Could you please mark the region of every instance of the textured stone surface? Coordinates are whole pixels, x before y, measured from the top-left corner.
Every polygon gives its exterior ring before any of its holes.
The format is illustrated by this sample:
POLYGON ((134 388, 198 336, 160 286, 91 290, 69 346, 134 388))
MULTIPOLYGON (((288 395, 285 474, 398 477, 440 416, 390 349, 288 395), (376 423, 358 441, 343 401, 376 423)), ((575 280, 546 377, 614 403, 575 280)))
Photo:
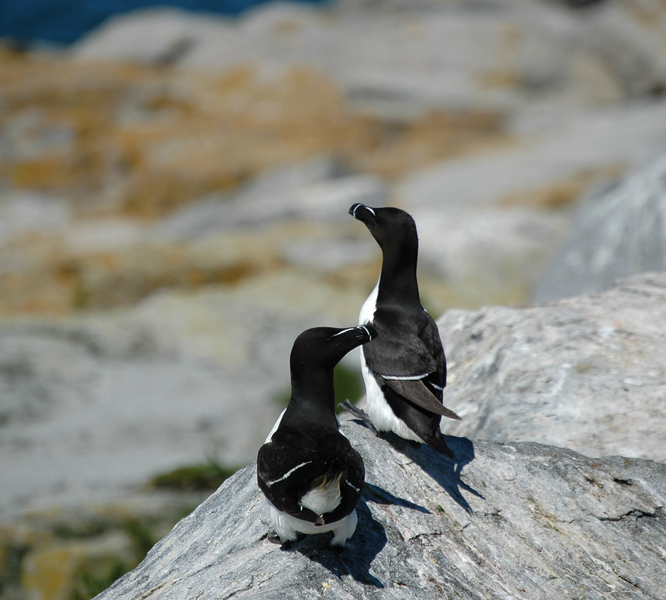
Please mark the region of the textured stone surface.
POLYGON ((532 295, 532 301, 540 302, 608 289, 617 280, 640 272, 666 270, 666 158, 661 158, 609 189, 598 193, 584 202, 573 219, 570 231, 553 257, 532 295))
POLYGON ((521 308, 489 307, 477 312, 450 310, 438 321, 449 365, 449 384, 445 392, 445 403, 463 417, 462 421, 448 424, 445 430, 452 434, 505 442, 534 441, 569 448, 590 456, 616 455, 646 458, 666 462, 666 415, 663 404, 666 393, 666 338, 663 325, 666 321, 666 272, 645 274, 623 281, 605 293, 577 297, 541 306, 521 308))
POLYGON ((309 537, 286 551, 266 540, 268 510, 256 487, 254 465, 240 471, 151 550, 144 562, 97 597, 101 600, 158 597, 162 599, 283 598, 305 597, 425 599, 541 599, 585 597, 594 600, 615 598, 658 600, 663 594, 664 550, 666 542, 666 465, 628 458, 589 459, 570 451, 533 444, 505 445, 451 438, 451 445, 461 459, 457 466, 426 447, 416 449, 378 439, 362 426, 352 422, 345 424, 345 433, 365 458, 368 473, 366 489, 358 508, 360 524, 344 551, 338 554, 325 547, 330 534, 309 537))

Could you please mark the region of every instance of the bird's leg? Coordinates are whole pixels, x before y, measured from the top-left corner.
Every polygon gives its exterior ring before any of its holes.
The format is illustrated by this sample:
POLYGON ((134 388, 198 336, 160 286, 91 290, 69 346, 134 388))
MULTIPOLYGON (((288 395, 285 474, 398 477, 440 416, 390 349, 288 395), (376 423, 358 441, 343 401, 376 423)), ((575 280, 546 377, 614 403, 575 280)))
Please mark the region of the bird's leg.
POLYGON ((272 543, 278 544, 282 544, 282 541, 279 536, 274 532, 272 532, 267 535, 267 540, 272 543))
POLYGON ((350 413, 355 417, 359 419, 373 432, 377 435, 380 435, 380 432, 374 426, 366 412, 352 404, 347 398, 343 403, 338 405, 345 410, 350 413))

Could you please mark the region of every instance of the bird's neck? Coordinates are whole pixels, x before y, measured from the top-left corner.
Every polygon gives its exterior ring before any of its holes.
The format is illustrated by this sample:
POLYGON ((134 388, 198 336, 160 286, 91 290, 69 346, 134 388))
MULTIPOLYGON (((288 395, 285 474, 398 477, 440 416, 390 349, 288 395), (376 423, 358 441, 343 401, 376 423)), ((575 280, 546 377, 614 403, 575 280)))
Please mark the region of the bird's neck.
POLYGON ((383 261, 378 286, 377 306, 397 303, 406 307, 411 306, 420 307, 420 297, 418 288, 417 275, 418 245, 404 245, 393 248, 387 248, 383 250, 383 261))
POLYGON ((283 419, 289 421, 293 419, 301 425, 314 424, 319 428, 331 429, 337 431, 337 420, 335 410, 335 398, 333 380, 333 372, 328 368, 308 372, 307 376, 298 375, 292 372, 292 383, 291 398, 283 419))

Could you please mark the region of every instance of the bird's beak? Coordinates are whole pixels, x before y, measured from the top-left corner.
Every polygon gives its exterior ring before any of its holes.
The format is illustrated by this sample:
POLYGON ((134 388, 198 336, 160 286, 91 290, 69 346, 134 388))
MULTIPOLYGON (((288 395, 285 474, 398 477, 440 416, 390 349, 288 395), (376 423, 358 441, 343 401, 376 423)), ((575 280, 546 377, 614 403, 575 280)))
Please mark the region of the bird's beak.
POLYGON ((345 329, 333 335, 334 338, 339 338, 338 344, 348 341, 353 341, 357 342, 357 345, 364 344, 378 336, 377 332, 373 326, 368 324, 358 326, 345 329))
POLYGON ((358 220, 365 223, 376 216, 376 214, 373 208, 359 203, 354 203, 350 208, 348 213, 358 220))

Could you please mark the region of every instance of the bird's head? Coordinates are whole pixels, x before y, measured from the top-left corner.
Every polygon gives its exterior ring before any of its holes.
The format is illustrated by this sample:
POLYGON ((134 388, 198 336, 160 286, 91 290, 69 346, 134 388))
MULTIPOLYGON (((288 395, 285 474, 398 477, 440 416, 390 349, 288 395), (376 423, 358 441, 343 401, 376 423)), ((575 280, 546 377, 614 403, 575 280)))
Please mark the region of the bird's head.
POLYGON ((292 368, 324 368, 332 370, 343 357, 351 350, 374 339, 377 335, 376 331, 370 324, 342 329, 329 327, 319 327, 306 330, 297 337, 293 345, 290 359, 292 368))
POLYGON ((350 207, 349 214, 366 225, 369 231, 381 248, 385 250, 390 246, 401 248, 410 245, 417 247, 418 240, 415 222, 409 213, 394 207, 371 207, 357 202, 350 207))

